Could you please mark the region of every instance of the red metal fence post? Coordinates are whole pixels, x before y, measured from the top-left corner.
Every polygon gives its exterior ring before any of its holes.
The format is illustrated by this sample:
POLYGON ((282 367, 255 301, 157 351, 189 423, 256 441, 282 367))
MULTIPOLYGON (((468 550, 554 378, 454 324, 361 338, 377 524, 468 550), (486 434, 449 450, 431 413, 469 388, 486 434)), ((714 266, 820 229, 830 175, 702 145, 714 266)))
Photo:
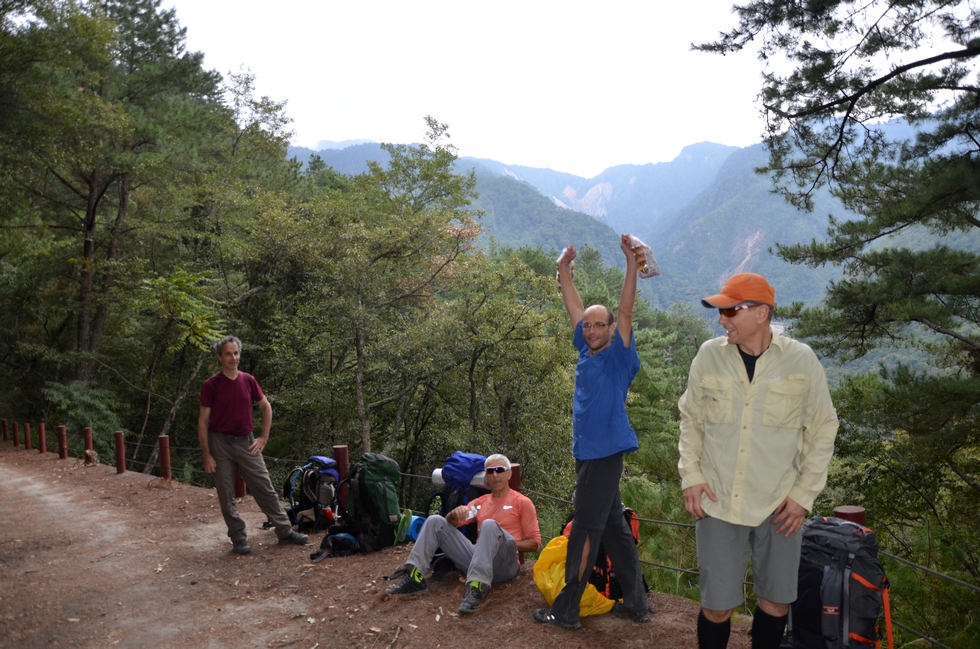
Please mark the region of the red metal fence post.
POLYGON ((235 480, 235 498, 242 498, 246 495, 247 491, 246 485, 244 480, 238 471, 236 469, 235 480))
POLYGON ((67 459, 68 455, 68 447, 66 426, 62 425, 59 425, 57 430, 59 450, 59 459, 67 459))
POLYGON ((13 446, 15 447, 19 446, 19 423, 14 421, 13 434, 13 439, 12 437, 13 446))
POLYGON ((6 419, 2 419, 2 429, 3 441, 5 442, 9 440, 8 433, 8 423, 6 419))
POLYGON ((31 425, 29 422, 25 422, 24 426, 25 438, 25 450, 33 450, 31 430, 31 425))
POLYGON ((347 511, 347 499, 348 485, 343 482, 348 475, 349 469, 349 453, 347 445, 335 445, 333 448, 333 458, 337 463, 337 467, 341 485, 338 495, 338 501, 347 511))
POLYGON ((519 463, 512 463, 511 468, 512 473, 509 482, 510 488, 516 491, 521 491, 521 469, 519 463))
POLYGON ((124 441, 124 432, 120 430, 115 432, 115 451, 117 474, 123 474, 126 470, 125 450, 124 441))
POLYGON ((846 520, 857 523, 863 526, 867 526, 866 519, 866 511, 864 507, 843 505, 844 506, 839 506, 834 509, 834 516, 846 520))
POLYGON ((95 463, 95 460, 93 444, 93 433, 92 428, 87 427, 83 429, 84 449, 84 464, 87 465, 95 463))
POLYGON ((161 435, 158 437, 159 443, 159 453, 160 471, 161 479, 168 483, 172 480, 171 461, 169 449, 169 437, 166 435, 161 435))
POLYGON ((39 439, 38 449, 40 454, 43 454, 47 452, 46 437, 46 424, 42 421, 39 425, 38 433, 39 439))

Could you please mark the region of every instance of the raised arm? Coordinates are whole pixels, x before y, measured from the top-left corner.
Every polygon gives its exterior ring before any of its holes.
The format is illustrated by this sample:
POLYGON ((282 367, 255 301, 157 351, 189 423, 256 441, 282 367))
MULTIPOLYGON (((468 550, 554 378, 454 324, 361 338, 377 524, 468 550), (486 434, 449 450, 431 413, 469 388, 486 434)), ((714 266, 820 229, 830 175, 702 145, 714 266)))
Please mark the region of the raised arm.
POLYGON ((628 234, 622 234, 621 239, 621 248, 624 252, 626 259, 626 266, 625 277, 617 314, 617 325, 618 337, 624 346, 629 347, 631 343, 633 310, 635 301, 637 278, 637 266, 635 254, 630 246, 632 237, 628 234))
POLYGON ((574 285, 570 265, 577 255, 573 244, 564 249, 558 261, 558 275, 563 299, 573 330, 583 318, 584 310, 583 302, 574 285))

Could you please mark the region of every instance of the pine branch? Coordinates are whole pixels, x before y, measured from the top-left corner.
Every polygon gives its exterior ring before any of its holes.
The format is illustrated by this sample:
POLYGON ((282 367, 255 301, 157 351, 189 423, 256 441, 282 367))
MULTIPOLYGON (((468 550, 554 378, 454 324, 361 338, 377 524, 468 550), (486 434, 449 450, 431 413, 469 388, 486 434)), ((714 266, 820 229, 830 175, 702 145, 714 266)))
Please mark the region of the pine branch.
POLYGON ((948 459, 947 464, 965 483, 976 491, 980 492, 980 482, 966 474, 960 466, 953 459, 948 459))

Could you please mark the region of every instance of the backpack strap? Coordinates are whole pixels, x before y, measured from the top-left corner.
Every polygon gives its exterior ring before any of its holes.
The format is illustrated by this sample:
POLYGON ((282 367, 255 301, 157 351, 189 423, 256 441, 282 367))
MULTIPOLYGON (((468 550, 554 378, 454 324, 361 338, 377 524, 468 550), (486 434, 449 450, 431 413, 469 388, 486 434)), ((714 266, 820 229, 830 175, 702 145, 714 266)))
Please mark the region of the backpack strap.
POLYGON ((842 605, 843 592, 840 584, 844 581, 842 576, 845 571, 848 559, 847 555, 842 555, 838 561, 832 561, 824 567, 822 581, 820 587, 820 600, 822 605, 821 614, 821 635, 828 643, 841 641, 841 618, 843 614, 842 605))
POLYGON ((848 553, 846 562, 843 573, 841 618, 842 624, 841 635, 840 639, 842 643, 849 643, 850 637, 850 584, 853 567, 854 553, 848 553))
POLYGON ((892 623, 889 599, 889 594, 890 588, 886 578, 882 591, 883 605, 884 611, 886 636, 887 636, 889 649, 895 649, 892 630, 892 623))

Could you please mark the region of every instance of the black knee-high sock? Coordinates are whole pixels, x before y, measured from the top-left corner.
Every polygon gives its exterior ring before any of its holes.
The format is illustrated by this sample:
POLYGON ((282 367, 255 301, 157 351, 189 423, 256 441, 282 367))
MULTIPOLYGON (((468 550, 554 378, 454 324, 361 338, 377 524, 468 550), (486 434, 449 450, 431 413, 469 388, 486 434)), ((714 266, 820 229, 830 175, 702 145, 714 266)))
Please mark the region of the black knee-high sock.
POLYGON ((702 609, 699 614, 697 625, 697 632, 699 649, 726 649, 730 635, 731 625, 731 620, 729 619, 722 623, 714 623, 706 618, 702 609))
POLYGON ((782 641, 788 616, 777 617, 767 614, 757 606, 754 612, 751 634, 752 638, 751 649, 778 649, 782 641))

